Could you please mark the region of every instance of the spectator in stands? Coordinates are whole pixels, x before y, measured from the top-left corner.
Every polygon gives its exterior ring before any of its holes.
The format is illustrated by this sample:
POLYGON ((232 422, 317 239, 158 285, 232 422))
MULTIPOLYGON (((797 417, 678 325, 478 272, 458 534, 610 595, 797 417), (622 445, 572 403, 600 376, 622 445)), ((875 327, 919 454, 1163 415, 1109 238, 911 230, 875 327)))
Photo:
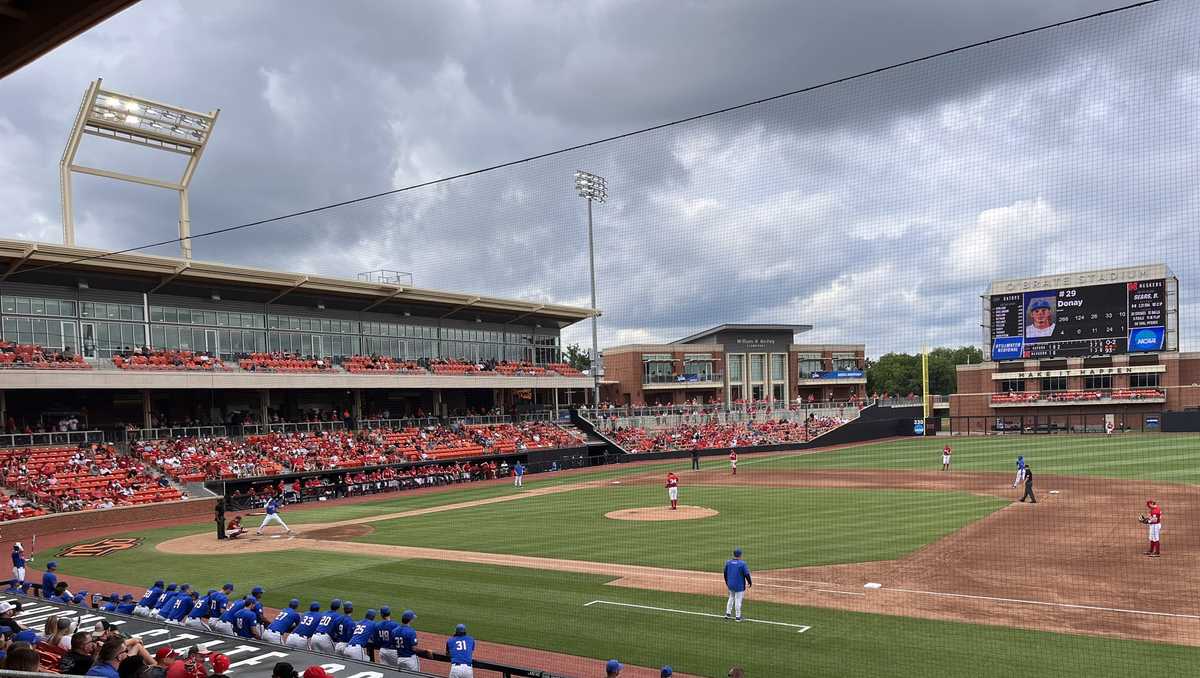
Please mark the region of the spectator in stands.
POLYGON ((71 634, 72 622, 70 618, 63 618, 57 619, 54 631, 47 639, 46 643, 55 647, 68 651, 71 649, 71 634))
POLYGON ((34 672, 38 672, 40 661, 38 653, 30 647, 19 647, 8 651, 0 668, 13 671, 34 672))
POLYGON ((71 636, 70 650, 59 660, 59 669, 60 673, 71 675, 85 675, 94 663, 96 653, 98 648, 90 632, 80 630, 71 636))
POLYGON ((286 662, 278 662, 274 667, 270 678, 299 678, 299 675, 291 664, 286 662))
POLYGON ((124 640, 119 638, 112 638, 104 642, 94 663, 85 675, 90 676, 98 676, 102 678, 120 678, 118 667, 121 660, 128 656, 124 640))

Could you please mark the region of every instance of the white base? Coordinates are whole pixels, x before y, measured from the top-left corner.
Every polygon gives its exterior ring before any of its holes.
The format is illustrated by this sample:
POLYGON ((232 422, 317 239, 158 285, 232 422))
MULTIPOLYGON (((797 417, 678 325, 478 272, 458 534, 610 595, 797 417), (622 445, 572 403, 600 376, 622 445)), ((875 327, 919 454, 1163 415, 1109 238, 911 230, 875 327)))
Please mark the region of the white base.
POLYGON ((875 583, 871 582, 864 585, 864 588, 869 589, 882 589, 882 585, 879 583, 875 583))

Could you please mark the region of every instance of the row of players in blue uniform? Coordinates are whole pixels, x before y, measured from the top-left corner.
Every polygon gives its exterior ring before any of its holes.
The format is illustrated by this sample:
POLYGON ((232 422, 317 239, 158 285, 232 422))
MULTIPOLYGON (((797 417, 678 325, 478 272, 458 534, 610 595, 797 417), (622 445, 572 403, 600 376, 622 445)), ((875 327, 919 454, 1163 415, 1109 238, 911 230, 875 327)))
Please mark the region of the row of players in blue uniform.
MULTIPOLYGON (((334 599, 327 610, 322 611, 320 603, 312 601, 307 612, 299 612, 300 600, 294 599, 263 629, 262 587, 256 587, 244 598, 235 597, 233 584, 226 583, 220 590, 210 589, 202 596, 188 585, 164 584, 160 579, 135 604, 130 594, 111 594, 102 610, 159 619, 199 630, 221 632, 245 638, 254 638, 294 648, 341 655, 353 659, 378 662, 396 668, 420 669, 418 655, 428 656, 417 648, 417 633, 410 624, 417 617, 412 610, 404 610, 398 623, 392 619, 390 607, 367 610, 362 620, 353 619, 353 602, 334 599)), ((465 626, 460 624, 446 646, 452 665, 471 666, 475 642, 466 632, 465 626)))

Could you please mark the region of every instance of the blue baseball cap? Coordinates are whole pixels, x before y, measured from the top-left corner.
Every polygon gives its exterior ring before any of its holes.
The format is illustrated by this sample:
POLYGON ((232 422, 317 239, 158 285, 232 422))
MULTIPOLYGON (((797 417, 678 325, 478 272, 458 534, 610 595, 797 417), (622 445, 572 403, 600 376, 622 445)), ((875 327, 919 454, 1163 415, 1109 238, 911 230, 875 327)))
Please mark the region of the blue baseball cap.
POLYGON ((161 588, 164 584, 163 580, 156 580, 153 585, 153 587, 159 587, 161 588))
POLYGON ((186 592, 191 590, 191 585, 186 583, 185 584, 181 584, 179 588, 180 591, 186 592))
POLYGON ((73 602, 75 603, 79 603, 83 601, 85 596, 85 594, 81 592, 82 593, 77 593, 73 598, 73 602))
POLYGON ((671 666, 667 665, 662 668, 660 672, 660 678, 667 678, 673 675, 673 670, 671 666))
POLYGON ((340 608, 342 604, 340 599, 333 599, 330 604, 330 610, 336 610, 340 608))
POLYGON ((1048 300, 1044 298, 1038 298, 1033 301, 1029 306, 1029 310, 1032 311, 1044 308, 1045 309, 1052 309, 1052 306, 1048 300))
POLYGON ((217 592, 217 590, 211 588, 207 590, 207 594, 210 595, 211 595, 217 592))
POLYGON ((319 611, 320 609, 320 603, 316 601, 313 601, 310 605, 310 611, 319 611))
POLYGON ((51 561, 47 563, 47 569, 52 570, 57 568, 57 562, 55 561, 51 561))
POLYGON ((38 643, 38 637, 35 631, 27 629, 17 633, 14 637, 14 642, 27 642, 33 644, 38 643))
POLYGON ((122 596, 122 600, 125 601, 131 601, 134 599, 133 598, 132 594, 127 593, 122 596))
POLYGON ((455 630, 455 634, 457 635, 466 634, 466 625, 461 623, 456 626, 455 630))
POLYGON ((256 595, 260 595, 264 593, 265 592, 263 588, 259 586, 257 586, 252 589, 251 594, 256 595))
POLYGON ((345 601, 342 605, 344 612, 349 612, 353 610, 353 603, 349 601, 345 601))
POLYGON ((376 611, 373 609, 368 609, 364 617, 369 620, 373 620, 376 616, 376 611))
POLYGON ((115 592, 109 594, 108 599, 109 600, 113 602, 115 602, 120 599, 119 598, 119 594, 115 592))
POLYGON ((236 587, 231 583, 227 583, 223 585, 222 590, 228 591, 232 591, 236 587))
POLYGON ((402 622, 407 623, 411 621, 416 618, 415 612, 411 610, 405 610, 402 614, 401 618, 402 622))
POLYGON ((289 602, 289 607, 293 609, 295 609, 299 607, 300 603, 299 599, 292 598, 289 602))
POLYGON ((379 612, 381 616, 390 616, 391 612, 389 606, 382 606, 379 612))
POLYGON ((617 672, 623 669, 622 664, 616 659, 609 659, 606 665, 606 671, 610 673, 617 672))
POLYGON ((734 557, 740 557, 742 554, 742 550, 739 548, 735 548, 733 552, 734 557))
POLYGON ((169 583, 166 588, 165 590, 168 591, 173 591, 177 589, 178 587, 176 583, 169 583))
POLYGON ((246 605, 258 603, 257 602, 257 600, 251 595, 247 595, 244 599, 244 601, 248 604, 246 605))

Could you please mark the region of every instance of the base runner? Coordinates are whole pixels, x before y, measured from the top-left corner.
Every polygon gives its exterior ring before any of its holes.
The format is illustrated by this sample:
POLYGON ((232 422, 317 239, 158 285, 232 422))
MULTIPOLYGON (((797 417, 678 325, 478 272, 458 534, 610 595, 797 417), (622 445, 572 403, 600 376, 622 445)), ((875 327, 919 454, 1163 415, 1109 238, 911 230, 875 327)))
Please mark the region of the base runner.
POLYGON ((671 510, 677 510, 678 504, 679 482, 678 476, 673 472, 669 472, 667 476, 665 487, 667 487, 671 510))
POLYGON ((255 533, 260 536, 263 534, 263 529, 272 523, 276 523, 285 529, 288 534, 292 534, 292 531, 286 524, 278 513, 279 501, 279 497, 271 497, 268 501, 265 507, 266 514, 261 525, 255 533))

